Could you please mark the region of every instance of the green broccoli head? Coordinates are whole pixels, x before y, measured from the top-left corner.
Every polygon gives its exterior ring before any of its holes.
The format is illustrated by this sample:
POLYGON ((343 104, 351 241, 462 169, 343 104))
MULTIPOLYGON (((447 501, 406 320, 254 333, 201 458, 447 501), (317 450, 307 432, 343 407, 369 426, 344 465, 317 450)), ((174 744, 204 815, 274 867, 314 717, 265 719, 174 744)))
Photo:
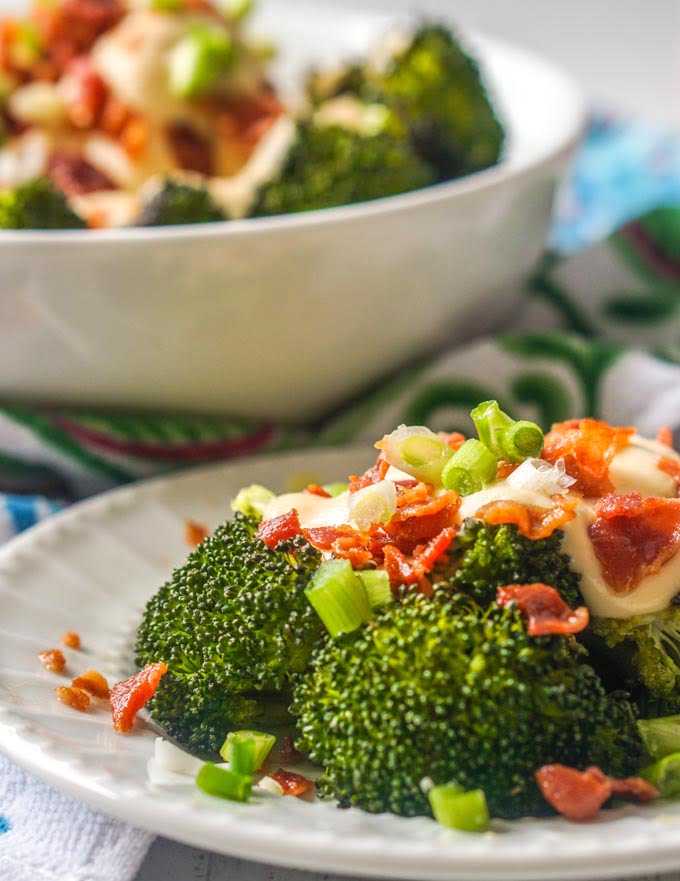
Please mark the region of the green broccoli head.
POLYGON ((214 201, 208 191, 202 188, 166 179, 161 187, 143 208, 136 221, 136 226, 157 226, 207 223, 227 220, 226 215, 214 201))
POLYGON ((325 208, 355 203, 398 194, 425 186, 434 182, 434 175, 430 167, 415 154, 406 138, 384 131, 373 134, 364 134, 336 125, 317 125, 311 122, 303 122, 298 125, 297 137, 278 176, 262 188, 252 212, 254 216, 266 216, 325 208))
POLYGON ((155 720, 188 749, 207 755, 217 752, 228 730, 280 724, 291 720, 286 710, 291 680, 308 665, 313 645, 324 628, 303 591, 320 561, 320 555, 300 537, 272 551, 256 538, 257 520, 237 514, 236 519, 225 523, 193 551, 185 563, 149 602, 138 630, 135 659, 140 666, 154 661, 165 660, 169 669, 149 707, 155 720))
POLYGON ((318 647, 309 670, 296 684, 292 709, 301 733, 297 746, 324 767, 320 791, 372 812, 389 811, 405 815, 430 814, 428 802, 419 785, 424 777, 439 783, 454 782, 466 789, 484 788, 492 814, 507 818, 546 812, 547 808, 534 780, 534 772, 545 763, 560 762, 581 768, 596 763, 607 773, 632 774, 641 764, 643 752, 632 707, 618 695, 608 696, 593 669, 583 662, 584 650, 570 637, 531 638, 517 609, 493 605, 485 611, 469 599, 440 588, 431 600, 419 595, 408 595, 378 616, 372 626, 318 647))
POLYGON ((436 579, 470 596, 483 606, 495 601, 497 587, 508 584, 544 583, 555 588, 572 609, 582 603, 579 587, 580 575, 570 568, 570 558, 561 551, 562 531, 556 530, 549 538, 534 540, 524 537, 515 525, 492 525, 476 520, 466 520, 463 529, 457 537, 455 547, 449 556, 449 563, 435 572, 436 579))
POLYGON ((492 166, 498 162, 505 136, 483 83, 477 63, 466 53, 448 27, 435 23, 426 23, 417 29, 405 45, 385 64, 350 65, 329 73, 317 72, 308 79, 307 90, 312 104, 343 94, 353 94, 365 101, 385 103, 408 128, 415 151, 436 170, 440 180, 447 180, 492 166))
POLYGON ((593 654, 615 669, 619 676, 619 681, 623 677, 646 714, 657 715, 680 711, 680 606, 673 605, 663 611, 624 619, 596 618, 592 620, 590 630, 594 639, 602 641, 607 649, 603 652, 598 650, 597 643, 587 642, 593 654))
POLYGON ((85 221, 73 211, 63 193, 55 187, 48 178, 40 178, 13 189, 0 192, 0 229, 13 230, 58 230, 81 229, 86 227, 85 221))
POLYGON ((448 28, 437 24, 427 24, 418 30, 407 49, 396 57, 379 80, 377 87, 383 99, 409 126, 414 144, 420 155, 438 169, 442 179, 449 179, 489 167, 498 161, 504 138, 504 132, 486 92, 476 62, 465 53, 448 28))

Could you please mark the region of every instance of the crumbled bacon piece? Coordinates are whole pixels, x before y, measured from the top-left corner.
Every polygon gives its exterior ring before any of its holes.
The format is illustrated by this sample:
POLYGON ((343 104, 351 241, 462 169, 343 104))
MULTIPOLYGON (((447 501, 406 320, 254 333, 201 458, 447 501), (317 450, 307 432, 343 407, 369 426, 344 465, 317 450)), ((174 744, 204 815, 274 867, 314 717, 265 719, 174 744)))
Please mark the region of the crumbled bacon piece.
POLYGON ((65 98, 65 105, 68 118, 72 125, 78 128, 85 129, 93 127, 100 117, 105 105, 107 97, 107 86, 89 58, 81 56, 69 61, 65 75, 61 82, 65 98))
POLYGON ((191 127, 183 123, 172 123, 166 128, 168 141, 178 167, 188 171, 193 171, 206 176, 212 175, 214 171, 214 163, 213 150, 209 141, 191 127))
POLYGON ((81 638, 77 632, 70 630, 61 635, 61 641, 64 646, 76 650, 81 648, 81 638))
POLYGON ((295 747, 293 737, 289 734, 285 734, 283 738, 283 745, 278 755, 281 762, 288 765, 293 764, 293 765, 298 764, 302 761, 304 757, 295 747))
POLYGON ((85 712, 88 708, 90 704, 90 698, 86 692, 80 688, 69 686, 56 686, 55 693, 58 700, 62 703, 80 712, 85 712))
POLYGON ((661 457, 658 462, 658 468, 675 480, 675 481, 680 491, 680 461, 674 458, 668 457, 661 457))
POLYGON ((626 594, 634 590, 644 578, 659 571, 663 565, 675 555, 680 548, 680 499, 652 498, 643 499, 639 493, 625 494, 611 494, 600 500, 594 508, 594 520, 587 530, 595 553, 600 563, 603 575, 608 584, 615 592, 626 594))
POLYGON ((187 543, 190 547, 194 548, 201 544, 209 534, 209 529, 205 524, 192 520, 187 520, 185 524, 185 538, 187 543))
POLYGON ((496 602, 502 607, 514 601, 528 623, 527 628, 530 636, 562 635, 579 633, 587 627, 589 622, 589 613, 587 608, 582 606, 574 610, 563 600, 555 589, 542 583, 502 586, 497 589, 496 602))
POLYGON ((81 156, 56 150, 48 159, 47 168, 47 174, 58 189, 68 196, 84 195, 95 192, 115 189, 114 183, 103 173, 81 156))
POLYGON ((414 551, 414 559, 424 574, 432 571, 437 561, 445 554, 452 542, 455 536, 457 531, 455 527, 447 527, 435 536, 424 546, 418 546, 414 551))
POLYGON ((549 537, 556 530, 575 517, 574 509, 578 506, 579 498, 553 497, 553 506, 545 508, 538 506, 525 505, 517 501, 505 500, 498 500, 490 502, 480 508, 476 513, 476 517, 484 520, 491 525, 510 524, 515 524, 523 535, 530 539, 535 540, 549 537))
POLYGON ((326 498, 330 498, 332 495, 321 486, 315 483, 309 483, 305 489, 305 492, 321 497, 326 498))
POLYGON ((519 467, 521 463, 517 462, 510 462, 503 460, 499 460, 497 468, 496 480, 504 480, 519 467))
POLYGON ((596 497, 612 491, 613 487, 609 478, 609 468, 613 457, 628 444, 631 436, 635 433, 635 429, 613 427, 602 421, 588 418, 554 424, 551 430, 545 437, 542 458, 553 463, 560 459, 564 459, 566 473, 575 479, 572 491, 581 493, 587 497, 596 497))
POLYGON ((415 566, 399 548, 392 544, 388 544, 383 547, 384 559, 384 567, 388 574, 393 585, 398 585, 403 584, 407 585, 417 583, 420 574, 415 566))
POLYGON ((640 778, 628 778, 619 781, 607 776, 597 767, 591 767, 582 772, 574 768, 559 764, 552 764, 541 767, 536 774, 536 780, 544 797, 558 813, 570 820, 580 822, 592 819, 613 794, 620 798, 640 802, 646 802, 658 797, 660 793, 652 786, 640 778))
MULTIPOLYGON (((457 493, 450 491, 437 496, 428 495, 423 501, 410 501, 398 508, 390 523, 383 528, 390 542, 406 554, 414 553, 416 547, 427 543, 447 529, 455 527, 458 522, 458 512, 461 501, 457 493)), ((421 492, 422 484, 412 490, 413 494, 421 492)))
POLYGON ((299 797, 313 790, 315 785, 313 781, 300 774, 279 768, 278 770, 269 775, 273 779, 283 788, 283 795, 299 797))
POLYGON ((58 673, 62 672, 65 668, 66 664, 66 660, 61 650, 57 649, 43 650, 38 655, 39 659, 44 668, 51 672, 58 673))
POLYGON ((72 680, 72 687, 81 689, 91 695, 99 698, 106 699, 110 698, 110 691, 107 680, 102 674, 95 670, 87 669, 84 673, 72 680))
POLYGON ((374 466, 366 471, 363 475, 354 475, 349 477, 349 492, 351 494, 365 487, 383 480, 390 466, 381 453, 380 453, 374 466))
POLYGON ((432 487, 425 483, 414 480, 406 480, 396 483, 397 499, 397 508, 400 509, 423 504, 430 499, 432 492, 432 487))
POLYGON ((88 53, 97 38, 116 24, 124 14, 124 9, 119 0, 63 0, 59 3, 37 4, 33 15, 37 26, 42 36, 48 59, 53 65, 56 77, 68 64, 74 58, 88 53))
POLYGON ((293 508, 285 514, 264 521, 259 525, 257 533, 257 538, 271 548, 275 548, 280 541, 286 541, 295 537, 301 533, 301 528, 297 510, 293 508))
POLYGON ((167 672, 167 666, 164 662, 150 663, 140 671, 127 679, 117 683, 112 688, 110 693, 114 731, 121 733, 129 732, 132 728, 134 720, 137 714, 153 696, 163 675, 167 672))
POLYGON ((658 443, 668 447, 673 448, 673 436, 671 428, 667 425, 662 427, 658 430, 656 439, 658 443))
POLYGON ((447 444, 452 450, 457 451, 466 440, 465 435, 459 432, 437 432, 438 436, 447 443, 447 444))

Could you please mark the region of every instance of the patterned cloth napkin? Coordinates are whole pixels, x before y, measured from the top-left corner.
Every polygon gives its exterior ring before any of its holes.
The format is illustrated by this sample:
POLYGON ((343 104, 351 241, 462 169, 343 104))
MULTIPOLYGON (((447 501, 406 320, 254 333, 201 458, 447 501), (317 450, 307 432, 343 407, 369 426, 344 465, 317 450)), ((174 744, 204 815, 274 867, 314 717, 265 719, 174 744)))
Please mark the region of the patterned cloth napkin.
MULTIPOLYGON (((6 539, 77 499, 135 479, 197 463, 294 446, 371 441, 401 422, 426 424, 443 430, 467 429, 467 412, 480 400, 496 397, 513 416, 537 420, 545 425, 575 415, 594 415, 617 424, 636 424, 643 434, 654 435, 660 426, 670 425, 680 443, 680 142, 643 128, 599 119, 593 124, 561 199, 551 236, 551 248, 527 286, 526 309, 509 335, 478 340, 410 368, 309 430, 226 418, 100 412, 14 406, 0 408, 0 540, 6 539)), ((0 756, 0 880, 9 881, 128 881, 134 876, 151 837, 100 815, 33 780, 0 756)))

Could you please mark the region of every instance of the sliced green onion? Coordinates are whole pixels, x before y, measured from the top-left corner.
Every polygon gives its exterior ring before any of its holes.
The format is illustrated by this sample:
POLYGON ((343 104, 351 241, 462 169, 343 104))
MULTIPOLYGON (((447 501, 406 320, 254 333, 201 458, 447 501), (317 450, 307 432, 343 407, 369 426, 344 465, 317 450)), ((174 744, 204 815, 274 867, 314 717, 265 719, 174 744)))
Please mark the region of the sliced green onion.
POLYGON ((253 780, 251 776, 239 774, 233 771, 219 768, 208 761, 200 770, 196 778, 198 788, 210 795, 238 802, 247 802, 252 792, 253 780))
POLYGON ((364 530, 375 524, 387 524, 391 520, 397 509, 396 487, 393 481, 387 480, 382 480, 356 491, 349 496, 349 509, 351 518, 360 530, 364 530))
POLYGON ((386 460, 392 465, 417 479, 437 486, 441 486, 441 475, 443 467, 453 454, 452 448, 443 439, 426 427, 400 425, 396 430, 385 436, 375 446, 381 449, 386 460))
POLYGON ((364 586, 372 609, 376 610, 385 606, 393 602, 394 598, 392 591, 388 574, 385 570, 365 570, 357 573, 364 586))
POLYGON ((150 0, 151 9, 155 11, 172 13, 180 11, 182 0, 150 0))
POLYGON ((469 495, 482 489, 484 485, 496 477, 498 462, 496 458, 482 442, 474 439, 469 439, 456 451, 445 465, 441 475, 442 483, 446 489, 454 490, 461 495, 469 495))
POLYGON ((362 582, 353 569, 348 560, 328 560, 317 569, 305 591, 307 597, 331 635, 335 637, 342 633, 352 632, 372 618, 372 611, 366 590, 362 582))
POLYGON ((543 448, 543 433, 539 426, 525 420, 517 422, 501 410, 497 401, 493 400, 481 403, 471 411, 471 416, 481 440, 497 458, 513 462, 522 461, 527 458, 540 456, 543 448))
POLYGON ((680 751, 666 756, 640 772, 642 777, 658 789, 662 797, 667 798, 674 797, 680 795, 680 751))
MULTIPOLYGON (((254 730, 243 730, 229 733, 220 751, 221 756, 225 762, 233 763, 232 754, 232 744, 235 740, 243 738, 249 738, 254 745, 253 765, 252 770, 257 771, 261 768, 275 744, 276 740, 275 736, 254 730)), ((238 770, 232 766, 232 770, 238 770)))
POLYGON ((645 720, 638 720, 638 728, 645 747, 650 757, 654 759, 660 759, 672 753, 680 753, 680 715, 675 715, 645 720))
POLYGON ((230 506, 234 512, 239 512, 246 516, 252 516, 262 519, 265 511, 270 502, 276 497, 272 491, 262 485, 252 484, 252 485, 242 488, 231 501, 230 506))
POLYGON ((334 483, 324 484, 322 488, 332 497, 340 495, 348 490, 348 484, 340 482, 332 482, 334 483))
POLYGON ((471 832, 484 832, 488 827, 490 819, 484 791, 480 789, 468 792, 464 792, 460 787, 453 785, 433 786, 427 794, 434 817, 442 825, 448 828, 471 832))
POLYGON ((254 0, 227 0, 221 4, 224 13, 234 20, 239 21, 248 16, 253 10, 255 5, 254 0))
POLYGON ((253 737, 248 733, 244 732, 240 732, 232 738, 229 752, 230 756, 229 761, 231 770, 235 773, 245 776, 251 776, 255 769, 255 746, 253 737))
POLYGON ((235 59, 235 48, 232 38, 226 29, 203 24, 195 24, 182 39, 180 39, 170 53, 170 88, 175 95, 184 98, 190 98, 208 91, 231 66, 235 59))

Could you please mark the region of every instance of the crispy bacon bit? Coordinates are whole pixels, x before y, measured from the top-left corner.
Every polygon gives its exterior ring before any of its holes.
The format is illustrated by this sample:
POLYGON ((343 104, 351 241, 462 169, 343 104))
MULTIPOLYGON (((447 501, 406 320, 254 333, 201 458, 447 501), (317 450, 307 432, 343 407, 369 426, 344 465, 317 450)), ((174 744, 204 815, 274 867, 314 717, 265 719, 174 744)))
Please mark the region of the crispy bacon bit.
POLYGON ((432 539, 423 547, 416 547, 414 554, 414 559, 424 574, 432 571, 437 561, 445 554, 452 542, 455 536, 457 531, 455 527, 447 527, 432 539))
POLYGON ((330 498, 331 494, 328 492, 321 486, 315 483, 311 483, 305 488, 305 492, 322 497, 326 498, 330 498))
POLYGON ((366 471, 363 475, 358 476, 354 475, 349 477, 349 490, 350 494, 384 479, 386 474, 389 469, 389 464, 380 453, 374 466, 366 471))
POLYGON ((673 448, 673 435, 670 426, 664 426, 658 430, 656 439, 658 443, 668 447, 673 448))
POLYGON ((560 458, 564 459, 567 474, 574 478, 576 482, 571 489, 588 497, 596 497, 612 491, 613 487, 609 478, 609 468, 613 457, 628 444, 631 436, 636 432, 634 428, 616 428, 598 420, 586 418, 554 424, 550 432, 546 435, 542 457, 546 460, 554 463, 560 458))
POLYGON ((114 26, 124 14, 123 6, 116 0, 63 0, 59 3, 37 5, 33 15, 44 42, 48 58, 54 68, 55 76, 63 70, 73 58, 86 54, 100 35, 114 26))
POLYGON ((64 646, 76 650, 81 648, 81 638, 77 632, 70 630, 61 635, 61 641, 64 646))
POLYGON ((213 151, 210 143, 201 135, 189 126, 183 123, 173 123, 167 127, 167 137, 176 162, 180 168, 189 171, 193 171, 206 176, 212 175, 214 170, 213 151))
POLYGON ((283 738, 283 745, 279 753, 279 758, 281 762, 288 765, 293 764, 293 765, 298 764, 304 759, 303 755, 295 748, 293 737, 289 734, 285 734, 283 738))
POLYGON ((452 450, 457 451, 466 440, 465 435, 459 432, 453 432, 449 433, 445 432, 438 432, 438 436, 447 443, 447 444, 452 450))
POLYGON ((278 770, 269 775, 273 779, 283 788, 283 795, 299 797, 313 790, 315 785, 313 781, 300 774, 279 768, 278 770))
POLYGON ((530 636, 567 635, 579 633, 587 627, 589 622, 589 613, 587 607, 579 607, 574 611, 567 605, 554 588, 541 583, 502 586, 497 589, 496 601, 501 608, 512 602, 516 603, 521 613, 528 620, 528 632, 530 636))
POLYGON ((429 500, 431 496, 432 488, 425 483, 414 480, 404 480, 395 484, 397 489, 397 508, 400 509, 415 505, 419 505, 424 503, 429 500))
POLYGON ((205 524, 192 520, 187 520, 185 524, 185 538, 187 543, 190 547, 194 548, 201 544, 209 534, 209 529, 205 524))
POLYGON ((72 687, 81 689, 94 697, 105 699, 110 698, 110 690, 106 678, 96 670, 88 669, 82 674, 72 680, 72 687))
POLYGON ((257 537, 270 548, 275 548, 280 541, 286 541, 292 539, 301 533, 301 528, 297 510, 293 508, 287 513, 271 519, 263 521, 258 528, 257 537))
POLYGON ((652 786, 640 778, 628 778, 619 781, 607 776, 597 767, 591 767, 582 772, 574 768, 560 764, 544 765, 536 774, 536 780, 544 797, 556 811, 568 819, 577 822, 587 821, 595 817, 603 805, 613 796, 642 803, 659 797, 659 792, 652 786))
POLYGON ((56 151, 49 157, 47 165, 47 172, 55 186, 68 196, 84 195, 95 192, 115 189, 114 183, 103 173, 81 156, 60 151, 56 151))
POLYGON ((384 567, 388 574, 393 585, 407 584, 406 585, 417 583, 420 574, 415 566, 399 548, 392 544, 388 544, 383 547, 384 559, 384 567))
POLYGON ((57 649, 43 650, 38 655, 39 659, 44 668, 50 672, 59 673, 65 669, 66 665, 66 660, 61 650, 57 649))
POLYGON ((537 506, 524 505, 516 501, 496 500, 485 505, 476 512, 476 517, 484 520, 491 525, 510 524, 515 524, 523 535, 532 540, 536 540, 548 537, 556 530, 576 517, 574 510, 578 505, 579 499, 555 496, 552 507, 545 508, 537 506))
POLYGON ((150 663, 140 671, 127 679, 117 683, 112 688, 110 692, 114 732, 127 733, 132 729, 135 718, 137 714, 153 696, 163 675, 167 672, 167 666, 164 662, 150 663))
POLYGON ((625 494, 611 494, 600 500, 594 508, 594 520, 587 530, 606 582, 615 592, 626 594, 634 590, 644 578, 659 571, 663 565, 675 555, 680 548, 680 499, 652 498, 643 499, 639 493, 625 494))
POLYGON ((666 457, 661 457, 658 462, 658 468, 675 480, 675 481, 680 491, 680 461, 674 458, 666 457))
POLYGON ((519 467, 521 463, 517 462, 509 462, 499 459, 496 476, 496 480, 504 480, 519 467))
POLYGON ((62 703, 80 712, 85 712, 88 708, 90 704, 90 699, 87 693, 80 688, 68 686, 56 686, 55 693, 58 700, 62 703))
POLYGON ((74 127, 84 129, 93 127, 100 117, 107 99, 107 86, 88 57, 82 57, 73 58, 67 67, 65 76, 62 81, 68 119, 74 127))

